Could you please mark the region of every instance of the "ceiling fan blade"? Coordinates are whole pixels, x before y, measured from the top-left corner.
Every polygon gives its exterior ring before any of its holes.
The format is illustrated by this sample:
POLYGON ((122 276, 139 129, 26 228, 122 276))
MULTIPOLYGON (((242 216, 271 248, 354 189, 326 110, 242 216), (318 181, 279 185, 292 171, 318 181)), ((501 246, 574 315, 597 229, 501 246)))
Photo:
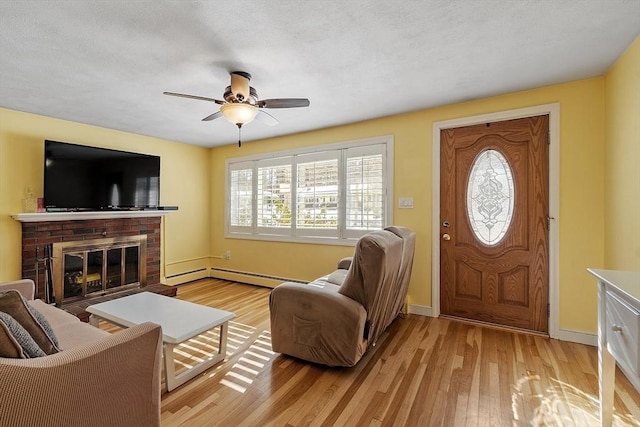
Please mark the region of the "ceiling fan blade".
POLYGON ((220 111, 218 111, 202 119, 202 121, 209 121, 222 117, 222 112, 220 111))
POLYGON ((255 105, 261 108, 286 108, 307 107, 310 105, 310 101, 305 98, 282 98, 278 99, 267 99, 258 101, 255 105))
POLYGON ((221 105, 225 103, 224 101, 219 100, 211 98, 199 96, 185 94, 170 92, 166 92, 166 90, 163 94, 171 96, 173 96, 191 99, 206 101, 210 102, 214 102, 221 105))
POLYGON ((257 114, 255 118, 256 119, 270 126, 273 126, 278 124, 279 122, 276 118, 262 110, 258 110, 257 114))

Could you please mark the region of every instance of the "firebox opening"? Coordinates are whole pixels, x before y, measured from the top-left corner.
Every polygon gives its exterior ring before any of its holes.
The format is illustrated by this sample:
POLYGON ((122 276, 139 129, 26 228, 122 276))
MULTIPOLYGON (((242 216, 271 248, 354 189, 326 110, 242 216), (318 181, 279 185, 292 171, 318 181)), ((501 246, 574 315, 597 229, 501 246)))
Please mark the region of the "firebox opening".
POLYGON ((133 236, 99 239, 71 242, 53 243, 53 285, 56 304, 60 306, 65 303, 82 299, 100 296, 146 285, 146 235, 133 236))

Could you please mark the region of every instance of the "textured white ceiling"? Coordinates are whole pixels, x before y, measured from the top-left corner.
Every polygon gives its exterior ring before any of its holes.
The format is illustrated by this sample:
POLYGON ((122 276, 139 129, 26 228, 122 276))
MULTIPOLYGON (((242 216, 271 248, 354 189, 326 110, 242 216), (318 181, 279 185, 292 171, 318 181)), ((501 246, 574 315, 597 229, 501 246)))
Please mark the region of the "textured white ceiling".
POLYGON ((261 98, 306 97, 312 102, 310 108, 266 110, 281 122, 272 128, 256 120, 242 128, 245 141, 305 131, 601 75, 640 33, 640 0, 465 0, 373 1, 369 0, 267 1, 232 0, 204 1, 113 0, 109 1, 0 0, 0 107, 12 109, 203 146, 231 144, 237 140, 237 128, 223 119, 203 123, 200 119, 218 110, 217 104, 165 96, 165 90, 221 99, 232 70, 251 72, 253 85, 261 98))

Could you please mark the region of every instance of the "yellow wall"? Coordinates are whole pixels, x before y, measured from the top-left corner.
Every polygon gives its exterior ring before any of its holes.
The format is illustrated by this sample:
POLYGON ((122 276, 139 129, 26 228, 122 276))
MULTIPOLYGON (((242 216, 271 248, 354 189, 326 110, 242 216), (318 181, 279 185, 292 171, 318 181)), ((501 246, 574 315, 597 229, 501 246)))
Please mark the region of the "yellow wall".
POLYGON ((161 205, 179 205, 179 211, 171 213, 164 217, 163 253, 168 272, 176 267, 180 270, 180 261, 201 258, 208 263, 210 230, 208 213, 210 188, 208 149, 46 117, 0 108, 0 282, 21 278, 21 225, 9 216, 22 211, 22 203, 27 187, 31 188, 36 197, 43 196, 43 179, 44 139, 49 139, 131 151, 161 156, 161 205))
POLYGON ((638 37, 605 75, 605 122, 606 126, 605 141, 605 255, 605 267, 610 269, 640 271, 640 37, 638 37))
MULTIPOLYGON (((224 235, 225 162, 228 158, 384 135, 394 135, 394 197, 414 197, 414 209, 394 209, 394 224, 407 226, 417 233, 416 255, 409 295, 409 304, 431 306, 432 127, 434 122, 556 102, 560 104, 560 213, 559 218, 560 328, 594 333, 596 329, 596 301, 595 282, 585 271, 587 267, 604 267, 605 257, 605 153, 607 160, 607 176, 612 183, 606 186, 608 202, 629 209, 629 199, 636 199, 639 191, 637 162, 628 164, 630 152, 638 154, 638 119, 625 115, 628 109, 638 111, 638 100, 627 93, 638 90, 638 40, 605 77, 583 80, 310 132, 265 140, 208 149, 4 109, 0 109, 0 281, 20 277, 20 225, 9 216, 20 211, 25 189, 31 186, 36 196, 42 195, 42 142, 45 138, 160 155, 162 159, 161 204, 180 206, 180 210, 165 217, 164 259, 167 276, 213 266, 232 270, 304 280, 309 280, 332 271, 338 258, 352 254, 351 247, 226 239, 224 235), (607 126, 605 147, 605 86, 607 106, 619 112, 606 114, 607 125, 618 120, 615 131, 607 126), (227 249, 232 251, 232 259, 228 261, 219 258, 227 249)), ((629 223, 639 216, 636 204, 627 215, 607 208, 608 225, 607 265, 624 267, 638 262, 638 226, 632 228, 634 248, 630 251, 619 242, 629 235, 629 229, 612 227, 610 222, 629 223)), ((188 275, 174 279, 184 281, 188 275)))
POLYGON ((390 134, 394 136, 395 150, 394 198, 413 197, 415 209, 394 210, 394 224, 408 226, 418 234, 414 266, 409 292, 409 304, 431 306, 432 152, 432 128, 433 122, 557 102, 560 104, 560 262, 560 328, 577 331, 596 332, 596 283, 585 271, 587 267, 602 267, 604 260, 604 79, 600 77, 495 97, 300 134, 246 143, 240 149, 235 145, 214 148, 211 153, 212 175, 212 253, 218 255, 230 248, 233 256, 230 261, 212 259, 214 266, 236 270, 308 280, 332 271, 338 258, 352 253, 352 248, 332 246, 225 239, 224 234, 224 168, 226 159, 254 154, 390 134))

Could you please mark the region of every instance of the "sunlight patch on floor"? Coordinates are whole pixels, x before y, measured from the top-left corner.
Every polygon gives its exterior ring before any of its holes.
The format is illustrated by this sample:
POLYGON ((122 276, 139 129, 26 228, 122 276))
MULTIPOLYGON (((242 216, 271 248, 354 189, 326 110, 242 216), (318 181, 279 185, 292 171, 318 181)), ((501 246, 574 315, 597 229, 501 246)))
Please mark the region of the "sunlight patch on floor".
POLYGON ((253 360, 242 357, 238 360, 241 362, 247 363, 254 366, 258 368, 264 368, 265 364, 254 361, 253 360))
MULTIPOLYGON (((549 380, 553 383, 545 389, 541 387, 539 375, 529 371, 528 375, 524 376, 515 384, 512 396, 512 408, 514 420, 524 425, 543 426, 570 426, 583 427, 600 425, 599 414, 599 399, 593 395, 584 392, 571 384, 553 378, 549 380)), ((640 426, 638 420, 631 414, 622 414, 614 413, 613 426, 640 426)))
MULTIPOLYGON (((201 334, 178 345, 174 350, 176 357, 176 372, 180 373, 202 362, 215 355, 219 350, 220 328, 216 327, 201 334)), ((244 345, 254 332, 256 328, 236 322, 229 322, 227 332, 227 348, 226 357, 229 357, 236 353, 239 348, 244 345)))
POLYGON ((227 358, 235 354, 241 346, 243 346, 246 342, 252 335, 257 328, 237 322, 230 321, 228 325, 227 334, 227 358))
POLYGON ((245 376, 232 371, 230 372, 228 372, 225 376, 234 378, 245 383, 249 385, 253 383, 253 380, 245 376))
POLYGON ((246 392, 246 388, 239 385, 231 381, 225 380, 227 379, 222 379, 219 383, 241 393, 245 393, 246 392))
POLYGON ((226 373, 224 378, 220 380, 220 384, 224 385, 243 394, 246 390, 246 387, 254 382, 255 378, 260 374, 267 364, 275 354, 271 349, 271 343, 270 336, 266 330, 260 333, 259 338, 244 351, 238 361, 232 366, 230 371, 226 373))
POLYGON ((256 375, 258 375, 259 371, 252 369, 238 363, 235 363, 232 368, 239 369, 244 371, 255 376, 256 375))

